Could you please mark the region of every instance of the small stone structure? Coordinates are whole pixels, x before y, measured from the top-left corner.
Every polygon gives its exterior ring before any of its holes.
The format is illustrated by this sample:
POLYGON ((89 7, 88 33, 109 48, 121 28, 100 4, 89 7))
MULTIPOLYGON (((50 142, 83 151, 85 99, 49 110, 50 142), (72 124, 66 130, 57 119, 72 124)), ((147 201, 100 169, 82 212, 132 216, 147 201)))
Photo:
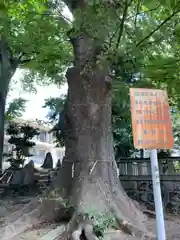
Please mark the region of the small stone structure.
MULTIPOLYGON (((133 159, 123 158, 118 161, 119 177, 124 188, 128 195, 137 201, 141 201, 145 203, 153 208, 154 206, 153 192, 151 170, 150 159, 133 159)), ((164 207, 168 209, 171 212, 176 213, 180 213, 180 158, 170 157, 166 159, 159 159, 159 166, 161 185, 162 196, 164 207)))
POLYGON ((41 193, 45 190, 50 187, 50 185, 54 178, 54 176, 57 171, 56 171, 52 169, 45 169, 41 170, 35 169, 33 160, 31 161, 22 168, 16 169, 10 168, 4 171, 4 172, 0 178, 0 197, 3 196, 8 196, 12 194, 10 193, 25 194, 36 194, 41 193))
POLYGON ((53 160, 52 156, 50 152, 49 151, 46 155, 46 157, 45 157, 43 165, 41 167, 45 169, 52 169, 53 167, 53 160))
POLYGON ((60 169, 61 167, 61 160, 59 158, 56 165, 56 169, 60 169))
POLYGON ((26 186, 31 186, 35 184, 35 176, 34 172, 35 174, 34 162, 32 160, 27 164, 26 164, 22 170, 23 174, 23 184, 21 185, 26 186))

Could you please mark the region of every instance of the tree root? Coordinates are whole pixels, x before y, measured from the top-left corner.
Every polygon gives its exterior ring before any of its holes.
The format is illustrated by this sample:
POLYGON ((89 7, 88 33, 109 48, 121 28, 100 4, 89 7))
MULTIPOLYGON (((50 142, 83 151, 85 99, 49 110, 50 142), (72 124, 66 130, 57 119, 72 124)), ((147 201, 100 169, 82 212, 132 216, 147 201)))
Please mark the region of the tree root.
POLYGON ((86 214, 77 214, 76 212, 72 218, 67 229, 59 238, 59 240, 99 240, 94 231, 93 220, 86 214))
MULTIPOLYGON (((66 231, 60 236, 59 240, 98 240, 100 236, 101 237, 103 238, 104 237, 104 233, 99 232, 95 231, 96 222, 94 220, 92 216, 91 218, 86 214, 79 214, 75 213, 70 222, 66 231)), ((125 233, 125 234, 130 235, 139 239, 155 239, 152 236, 149 238, 150 235, 141 231, 127 222, 122 220, 117 217, 115 217, 116 223, 117 225, 115 230, 114 228, 114 233, 118 229, 125 233)))
MULTIPOLYGON (((102 237, 103 240, 105 236, 105 231, 103 233, 95 231, 96 222, 95 221, 93 217, 89 217, 88 214, 79 214, 75 213, 70 221, 66 231, 59 238, 59 240, 96 240, 101 239, 98 237, 102 237)), ((113 227, 109 229, 111 229, 114 228, 114 232, 116 232, 116 230, 120 230, 123 233, 132 237, 135 237, 135 239, 142 239, 140 240, 148 239, 155 240, 156 238, 154 235, 148 232, 144 232, 144 231, 139 229, 131 224, 123 220, 116 216, 115 215, 116 225, 117 223, 116 228, 113 227)), ((108 229, 104 229, 104 230, 108 230, 108 229)))
POLYGON ((93 225, 91 224, 84 223, 83 225, 82 222, 79 226, 79 228, 73 232, 72 231, 71 239, 74 240, 96 240, 98 239, 93 230, 93 225))
POLYGON ((93 219, 88 216, 88 214, 83 214, 79 213, 78 215, 76 212, 70 222, 69 227, 70 232, 71 234, 69 239, 72 240, 96 240, 98 239, 94 232, 93 219))

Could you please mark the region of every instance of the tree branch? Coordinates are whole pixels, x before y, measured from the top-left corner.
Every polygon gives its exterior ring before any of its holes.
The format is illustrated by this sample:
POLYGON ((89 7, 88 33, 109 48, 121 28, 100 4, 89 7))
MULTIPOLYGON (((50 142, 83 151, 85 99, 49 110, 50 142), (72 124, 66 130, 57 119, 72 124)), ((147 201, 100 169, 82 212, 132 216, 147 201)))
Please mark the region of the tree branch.
POLYGON ((139 15, 146 14, 150 12, 152 12, 156 10, 160 7, 160 4, 158 5, 154 8, 150 9, 146 11, 139 12, 138 15, 136 12, 136 15, 132 15, 127 18, 127 20, 131 19, 135 17, 138 17, 139 15))
POLYGON ((26 59, 24 60, 20 60, 20 64, 23 65, 23 64, 28 63, 33 60, 36 60, 34 59, 26 59))
POLYGON ((137 4, 137 9, 135 18, 134 22, 135 28, 135 32, 136 32, 137 18, 139 14, 141 2, 141 0, 139 0, 137 4))
POLYGON ((109 37, 110 39, 108 43, 107 44, 109 47, 109 49, 112 45, 113 38, 115 38, 117 34, 118 30, 118 27, 115 32, 114 30, 114 33, 110 36, 109 37))
POLYGON ((125 5, 123 13, 123 16, 121 21, 119 33, 116 45, 116 51, 118 49, 121 39, 121 38, 123 34, 125 19, 126 21, 127 11, 129 6, 127 2, 126 0, 125 5))
POLYGON ((64 23, 71 24, 72 24, 71 20, 66 17, 61 13, 58 11, 58 13, 48 12, 44 13, 40 13, 31 11, 28 11, 29 14, 35 15, 48 16, 52 16, 64 21, 64 23))
POLYGON ((72 12, 78 8, 80 6, 84 5, 84 0, 63 0, 63 1, 67 6, 70 10, 72 12))
POLYGON ((21 51, 23 52, 20 52, 18 56, 15 58, 14 59, 17 63, 22 65, 26 63, 29 63, 31 61, 36 60, 36 55, 41 53, 39 52, 33 52, 30 54, 35 54, 35 56, 30 56, 32 57, 27 56, 25 52, 21 51))
POLYGON ((138 43, 136 45, 136 49, 138 47, 145 41, 149 38, 155 33, 163 26, 168 22, 179 12, 180 12, 180 10, 179 10, 175 12, 174 12, 167 18, 158 26, 148 35, 144 38, 138 43))
MULTIPOLYGON (((4 36, 3 34, 0 38, 0 57, 2 65, 7 73, 11 71, 13 76, 15 70, 17 67, 19 63, 15 57, 14 56, 12 50, 7 41, 5 37, 4 36)), ((9 74, 9 79, 11 78, 9 74)))

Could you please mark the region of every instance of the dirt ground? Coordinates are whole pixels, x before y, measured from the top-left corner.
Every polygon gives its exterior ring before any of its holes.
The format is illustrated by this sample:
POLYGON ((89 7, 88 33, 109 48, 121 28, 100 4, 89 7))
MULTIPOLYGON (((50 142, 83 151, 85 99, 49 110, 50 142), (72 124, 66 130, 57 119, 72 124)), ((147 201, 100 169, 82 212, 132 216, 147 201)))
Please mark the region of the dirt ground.
MULTIPOLYGON (((39 240, 49 232, 56 228, 57 224, 43 224, 37 227, 30 228, 30 229, 25 231, 25 232, 12 237, 11 234, 7 237, 3 237, 3 230, 7 223, 12 223, 18 219, 22 214, 22 212, 28 214, 28 207, 24 206, 29 206, 28 199, 21 200, 15 199, 17 200, 2 201, 1 199, 0 204, 0 234, 1 240, 39 240), (26 204, 24 203, 27 202, 26 204)), ((166 215, 165 218, 167 240, 180 240, 180 216, 166 215)), ((107 234, 105 239, 110 240, 137 240, 137 238, 134 238, 130 236, 124 235, 122 232, 118 231, 116 232, 112 232, 108 234, 107 234)), ((148 227, 150 231, 155 233, 156 229, 155 219, 149 217, 148 222, 148 227)), ((36 203, 34 203, 33 207, 36 207, 36 203)))
MULTIPOLYGON (((11 240, 21 240, 19 239, 28 240, 39 240, 51 230, 56 227, 54 225, 50 225, 40 229, 36 229, 27 231, 24 233, 20 235, 18 235, 14 238, 11 240)), ((178 217, 173 218, 168 220, 166 220, 166 226, 167 240, 180 240, 180 218, 178 217)), ((136 240, 136 238, 129 236, 125 235, 121 232, 120 231, 118 232, 114 232, 107 234, 107 235, 106 239, 109 240, 109 239, 114 240, 136 240)), ((153 219, 149 219, 149 228, 155 232, 155 220, 153 219)))
MULTIPOLYGON (((178 216, 166 215, 165 226, 166 230, 167 240, 180 240, 180 216, 178 216)), ((155 219, 149 219, 148 224, 150 229, 155 233, 156 229, 156 224, 155 219)))

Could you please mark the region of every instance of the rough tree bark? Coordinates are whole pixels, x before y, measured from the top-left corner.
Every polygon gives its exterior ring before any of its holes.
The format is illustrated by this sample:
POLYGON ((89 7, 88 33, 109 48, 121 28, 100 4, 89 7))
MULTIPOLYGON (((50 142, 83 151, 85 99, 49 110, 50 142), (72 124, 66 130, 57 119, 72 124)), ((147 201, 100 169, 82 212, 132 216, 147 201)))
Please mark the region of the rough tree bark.
MULTIPOLYGON (((118 220, 122 228, 125 227, 123 223, 124 221, 129 222, 129 227, 135 226, 139 229, 144 229, 141 224, 143 221, 143 217, 139 211, 135 207, 132 202, 127 196, 122 188, 117 175, 116 166, 114 155, 111 122, 111 91, 109 88, 109 83, 106 81, 107 77, 107 72, 94 70, 95 72, 81 75, 81 70, 78 65, 69 70, 67 75, 69 87, 69 101, 68 103, 69 111, 73 125, 74 134, 76 139, 76 145, 73 150, 78 154, 75 163, 75 169, 73 183, 70 198, 70 203, 76 206, 76 213, 87 213, 92 211, 103 213, 112 213, 118 220)), ((72 233, 76 235, 76 231, 72 233)), ((88 240, 92 239, 87 237, 88 240)))
MULTIPOLYGON (((80 240, 84 233, 87 240, 97 239, 92 228, 93 222, 91 218, 87 220, 86 213, 93 211, 100 213, 112 213, 121 227, 129 233, 135 232, 138 234, 145 232, 145 227, 143 222, 144 218, 143 214, 137 209, 130 198, 128 198, 121 185, 117 174, 114 156, 113 141, 111 123, 111 79, 109 78, 108 69, 99 69, 95 63, 96 51, 97 50, 94 41, 83 32, 71 40, 74 50, 74 66, 67 71, 67 79, 69 88, 68 95, 68 116, 71 121, 72 132, 75 143, 73 146, 73 151, 76 152, 76 160, 74 161, 75 169, 72 187, 70 194, 70 203, 74 205, 76 210, 70 222, 68 232, 73 240, 80 240), (77 222, 78 216, 86 216, 83 218, 77 222)), ((71 5, 67 5, 70 7, 74 6, 85 10, 87 4, 83 1, 76 1, 71 5)), ((66 233, 59 239, 68 239, 66 233)), ((71 147, 67 152, 72 151, 71 147)))
POLYGON ((1 37, 0 40, 0 171, 2 171, 3 150, 4 142, 4 119, 5 109, 6 99, 10 82, 11 79, 16 70, 18 65, 18 61, 17 60, 12 58, 12 54, 10 49, 7 43, 3 37, 1 37))
MULTIPOLYGON (((61 124, 57 124, 57 131, 58 130, 61 130, 61 135, 63 135, 63 136, 65 143, 65 156, 62 161, 61 164, 61 166, 58 173, 58 178, 55 182, 55 188, 57 188, 61 190, 61 193, 62 197, 67 198, 68 198, 70 189, 71 189, 73 177, 73 173, 72 171, 74 162, 76 158, 75 144, 74 134, 73 132, 71 120, 68 113, 68 98, 64 106, 64 112, 63 127, 60 129, 59 129, 58 125, 60 125, 61 124)), ((59 123, 61 121, 63 121, 59 119, 59 123)), ((61 139, 62 136, 60 136, 61 139)), ((58 135, 57 138, 58 140, 58 135)))

